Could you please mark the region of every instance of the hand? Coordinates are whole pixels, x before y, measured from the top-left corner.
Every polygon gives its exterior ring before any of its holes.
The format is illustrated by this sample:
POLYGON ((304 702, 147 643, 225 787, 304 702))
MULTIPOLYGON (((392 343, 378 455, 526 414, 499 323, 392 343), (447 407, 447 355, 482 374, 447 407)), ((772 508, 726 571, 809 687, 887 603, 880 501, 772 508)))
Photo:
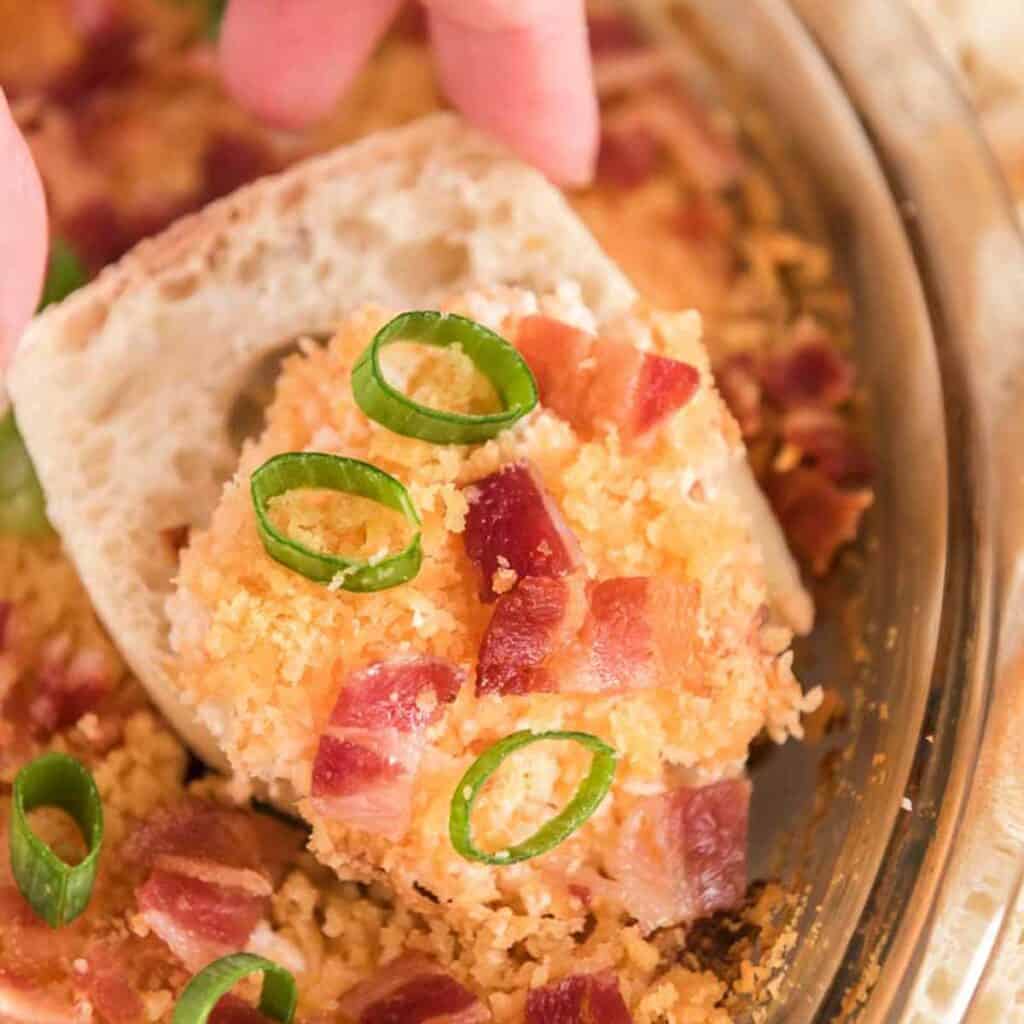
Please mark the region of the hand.
MULTIPOLYGON (((598 141, 598 112, 590 64, 583 0, 425 0, 434 54, 441 83, 451 100, 473 124, 498 137, 560 185, 580 185, 591 179, 598 141)), ((222 26, 220 51, 224 78, 239 101, 263 119, 293 129, 327 112, 359 71, 401 7, 401 0, 231 0, 222 26)))
MULTIPOLYGON (((47 224, 45 198, 42 184, 27 145, 15 125, 2 90, 0 88, 0 375, 7 365, 17 340, 31 317, 42 288, 47 252, 47 224)), ((0 407, 4 401, 0 392, 0 407)))

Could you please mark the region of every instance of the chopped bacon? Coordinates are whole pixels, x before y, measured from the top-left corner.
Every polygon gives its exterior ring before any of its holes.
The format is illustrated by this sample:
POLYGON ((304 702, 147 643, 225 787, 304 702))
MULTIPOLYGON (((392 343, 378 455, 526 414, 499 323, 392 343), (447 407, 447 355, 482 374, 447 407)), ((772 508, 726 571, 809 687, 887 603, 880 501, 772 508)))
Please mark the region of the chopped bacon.
POLYGON ((852 364, 824 339, 811 339, 800 343, 784 352, 771 355, 764 360, 761 371, 762 383, 767 397, 780 408, 788 409, 807 404, 836 406, 849 399, 853 391, 854 371, 852 364))
POLYGON ((827 571, 839 549, 846 543, 856 539, 861 518, 874 499, 870 489, 843 490, 838 487, 819 469, 799 466, 786 472, 769 474, 764 487, 790 543, 815 574, 822 575, 827 571))
POLYGON ((649 132, 640 127, 617 129, 612 128, 602 132, 597 161, 596 175, 598 180, 625 189, 634 188, 649 180, 657 170, 662 155, 659 141, 649 132))
POLYGON ((541 691, 578 692, 619 692, 665 685, 679 685, 685 678, 699 676, 700 649, 696 621, 699 604, 699 586, 654 577, 616 578, 585 584, 580 574, 555 580, 526 578, 512 592, 500 597, 482 642, 478 661, 477 694, 518 694, 541 691))
POLYGON ((697 188, 710 192, 726 189, 737 181, 743 169, 743 160, 734 137, 714 123, 701 103, 682 89, 678 82, 672 82, 660 88, 644 90, 633 99, 624 102, 607 121, 610 130, 644 130, 659 141, 664 150, 697 188))
POLYGON ((483 1024, 491 1019, 490 1013, 477 997, 447 974, 433 960, 418 954, 405 954, 383 966, 373 977, 355 986, 340 999, 339 1008, 346 1019, 358 1024, 483 1024))
POLYGON ((744 352, 730 355, 715 368, 715 380, 723 399, 737 421, 743 437, 748 439, 760 434, 763 424, 762 395, 758 363, 753 354, 744 352))
POLYGON ((595 58, 637 50, 643 46, 643 40, 638 31, 635 22, 627 16, 619 13, 587 14, 587 24, 590 49, 595 58))
POLYGON ((608 970, 593 974, 573 975, 557 983, 532 990, 527 994, 525 1024, 632 1024, 633 1020, 620 992, 617 980, 613 972, 608 970))
POLYGON ((62 233, 85 264, 91 273, 95 273, 105 265, 117 259, 130 248, 133 240, 130 236, 121 216, 111 200, 97 198, 81 204, 75 211, 64 219, 62 233))
POLYGON ((48 993, 45 988, 3 968, 0 968, 0 1020, 7 1024, 85 1024, 88 1018, 83 1007, 77 1007, 69 1000, 65 1001, 48 993))
POLYGON ((236 996, 229 994, 222 997, 215 1006, 208 1019, 208 1024, 270 1024, 270 1020, 255 1007, 236 996))
POLYGON ((127 951, 104 946, 97 946, 86 956, 87 970, 77 981, 104 1024, 137 1024, 144 1020, 144 1006, 141 999, 127 978, 124 966, 124 958, 127 951))
POLYGON ((256 923, 265 915, 272 887, 262 863, 259 835, 243 814, 200 801, 191 801, 158 812, 127 840, 124 853, 128 860, 151 868, 148 878, 136 891, 137 903, 151 930, 168 945, 185 966, 194 971, 216 958, 244 947, 256 923))
POLYGON ((783 439, 799 451, 803 462, 818 469, 836 484, 865 484, 872 478, 874 469, 871 458, 863 445, 854 434, 848 421, 835 410, 816 406, 803 406, 789 411, 782 418, 781 431, 783 439))
POLYGON ((316 753, 313 766, 311 796, 319 813, 392 838, 400 838, 408 827, 414 779, 426 743, 425 730, 440 719, 446 705, 455 699, 465 679, 465 672, 448 661, 425 656, 414 656, 375 663, 348 674, 316 753))
POLYGON ((642 798, 625 822, 618 845, 608 866, 619 885, 623 904, 645 931, 693 919, 715 911, 735 907, 744 894, 746 883, 746 847, 750 786, 748 780, 724 780, 701 788, 682 787, 666 793, 642 798))
POLYGON ((10 644, 10 624, 12 620, 13 606, 12 602, 0 600, 0 653, 6 650, 10 644))
POLYGON ((136 892, 139 907, 150 929, 169 946, 172 951, 189 970, 196 971, 218 958, 244 948, 254 928, 266 911, 267 897, 254 895, 239 887, 207 881, 175 872, 156 869, 136 892))
POLYGON ((644 352, 626 342, 594 336, 555 319, 537 315, 520 320, 515 343, 537 380, 541 401, 586 437, 593 436, 603 424, 614 423, 625 440, 634 440, 646 434, 689 401, 699 388, 700 372, 688 363, 644 352))
POLYGON ((73 725, 86 713, 96 708, 114 689, 116 682, 114 670, 105 652, 86 648, 71 654, 71 637, 62 633, 49 639, 43 647, 33 686, 27 702, 27 715, 30 727, 37 738, 47 738, 55 732, 73 725))
POLYGON ((111 19, 91 35, 80 60, 55 79, 47 89, 50 98, 58 103, 72 105, 81 103, 90 93, 102 88, 110 88, 121 84, 137 70, 139 54, 138 47, 141 35, 137 27, 124 20, 111 19))
POLYGON ((203 201, 208 202, 219 198, 277 169, 277 164, 268 148, 254 138, 248 138, 240 134, 218 133, 208 141, 203 157, 203 201))
POLYGON ((481 644, 477 672, 477 694, 514 694, 559 689, 559 680, 545 669, 545 663, 557 652, 571 643, 582 626, 586 612, 584 585, 581 574, 558 578, 525 577, 515 589, 499 598, 481 644))
POLYGON ((110 30, 118 14, 118 5, 115 0, 71 0, 70 9, 70 14, 76 28, 87 36, 94 36, 110 30))
POLYGON ((494 588, 494 576, 500 570, 510 570, 520 578, 528 576, 554 578, 575 571, 582 563, 576 540, 565 523, 557 506, 545 489, 535 469, 523 462, 508 465, 468 486, 465 491, 469 506, 464 535, 467 554, 481 572, 481 600, 492 601, 498 596, 494 588))

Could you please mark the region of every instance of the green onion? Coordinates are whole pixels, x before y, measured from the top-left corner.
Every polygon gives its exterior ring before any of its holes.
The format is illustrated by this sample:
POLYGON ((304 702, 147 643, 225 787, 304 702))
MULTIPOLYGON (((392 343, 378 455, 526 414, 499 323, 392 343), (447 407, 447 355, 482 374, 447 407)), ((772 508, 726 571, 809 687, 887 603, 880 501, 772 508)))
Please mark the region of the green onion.
POLYGON ((472 320, 460 316, 430 311, 414 311, 401 314, 383 327, 357 362, 352 373, 352 386, 355 400, 366 415, 396 433, 439 444, 469 444, 488 440, 509 427, 535 407, 538 399, 537 388, 531 371, 517 350, 498 335, 472 320), (386 346, 401 341, 413 341, 438 347, 459 345, 480 372, 489 378, 504 408, 499 414, 467 415, 433 409, 415 402, 387 382, 380 364, 380 352, 386 346))
POLYGON ((62 753, 53 752, 39 757, 21 769, 14 781, 10 833, 10 859, 14 878, 20 890, 37 914, 54 928, 70 922, 83 912, 89 901, 96 875, 103 837, 103 812, 99 794, 91 774, 78 760, 62 753), (74 867, 66 863, 32 832, 27 819, 29 812, 41 806, 52 806, 65 810, 80 827, 89 849, 84 859, 74 867))
POLYGON ((0 420, 0 532, 25 536, 40 536, 49 533, 51 528, 46 516, 44 496, 33 466, 19 431, 12 411, 0 420))
POLYGON ((364 497, 397 511, 418 528, 420 519, 404 486, 398 480, 374 465, 357 460, 319 452, 290 452, 273 457, 257 469, 251 476, 251 491, 259 532, 266 551, 273 559, 313 581, 323 583, 335 582, 342 589, 359 592, 375 591, 397 586, 415 577, 422 561, 421 536, 418 529, 411 541, 402 551, 377 561, 362 561, 316 551, 286 537, 270 521, 268 509, 270 499, 296 489, 326 489, 364 497))
POLYGON ((41 310, 53 303, 59 302, 88 281, 88 273, 70 246, 60 238, 54 238, 51 243, 47 274, 42 297, 38 309, 41 310))
POLYGON ((605 798, 612 784, 618 755, 614 748, 592 734, 573 731, 557 731, 536 732, 524 730, 510 735, 494 744, 471 765, 456 787, 451 803, 449 827, 450 840, 457 852, 466 859, 494 865, 506 865, 529 859, 545 853, 561 843, 590 817, 605 798), (565 740, 578 743, 594 753, 590 770, 565 808, 524 841, 509 848, 491 853, 478 849, 472 841, 470 818, 475 801, 482 787, 507 757, 521 748, 543 740, 565 740))
POLYGON ((252 954, 240 953, 224 957, 212 963, 193 977, 182 993, 175 1008, 171 1024, 205 1024, 220 998, 243 978, 258 971, 264 974, 258 1009, 264 1015, 283 1024, 290 1024, 294 1016, 297 999, 296 983, 290 972, 269 960, 252 954))

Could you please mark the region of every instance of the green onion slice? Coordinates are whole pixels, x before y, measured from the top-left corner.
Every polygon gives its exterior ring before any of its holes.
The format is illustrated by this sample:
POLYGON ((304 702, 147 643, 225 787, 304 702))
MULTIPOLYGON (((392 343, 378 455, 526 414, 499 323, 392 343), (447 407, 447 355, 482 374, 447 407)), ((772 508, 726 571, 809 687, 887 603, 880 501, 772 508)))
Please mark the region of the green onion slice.
POLYGON ((412 311, 400 315, 381 328, 352 371, 352 386, 355 400, 366 415, 396 433, 438 444, 468 444, 486 441, 511 426, 534 408, 538 400, 537 386, 529 367, 514 347, 489 329, 465 317, 432 311, 412 311), (385 346, 400 341, 412 341, 439 347, 459 345, 474 364, 492 383, 503 406, 502 412, 480 415, 468 415, 434 409, 415 402, 387 382, 380 364, 380 352, 385 346))
POLYGON ((10 857, 13 874, 19 889, 38 915, 54 928, 69 923, 83 912, 89 901, 96 875, 103 837, 103 812, 99 794, 91 774, 78 760, 63 753, 53 752, 39 757, 21 769, 14 782, 10 834, 10 857), (27 819, 29 812, 41 806, 58 807, 67 812, 78 824, 88 844, 88 853, 79 864, 71 866, 58 857, 53 850, 32 832, 27 819))
POLYGON ((472 764, 458 784, 451 802, 449 832, 452 844, 458 853, 466 859, 499 866, 516 863, 545 853, 561 843, 592 815, 607 795, 614 777, 618 755, 614 748, 592 734, 574 731, 552 731, 536 732, 524 730, 512 734, 495 743, 472 764), (509 755, 526 746, 543 740, 565 740, 578 743, 593 752, 591 768, 572 799, 561 812, 521 843, 493 853, 480 850, 472 841, 470 819, 474 803, 483 785, 509 755))
POLYGON ((399 585, 417 576, 422 560, 421 535, 418 529, 410 543, 400 552, 377 561, 354 560, 340 555, 318 552, 287 537, 274 526, 269 517, 269 500, 289 491, 299 489, 327 489, 367 498, 399 512, 415 527, 420 527, 420 518, 404 486, 395 478, 372 464, 331 454, 315 452, 290 452, 273 457, 257 469, 251 476, 251 491, 259 532, 266 551, 275 560, 311 580, 322 583, 336 582, 342 589, 358 592, 378 591, 399 585))
POLYGON ((293 1021, 297 1000, 297 988, 292 974, 284 968, 265 958, 245 953, 240 953, 227 956, 213 962, 193 977, 186 986, 175 1007, 171 1024, 205 1024, 220 998, 228 992, 236 983, 252 973, 260 972, 264 975, 258 1008, 259 1012, 273 1020, 288 1024, 293 1021))
POLYGON ((55 238, 51 243, 47 274, 42 297, 38 308, 41 310, 53 303, 59 302, 88 281, 88 274, 85 268, 71 247, 61 239, 55 238))
POLYGON ((39 536, 47 534, 51 528, 46 516, 44 496, 33 466, 19 431, 12 411, 0 419, 0 533, 8 533, 23 536, 39 536))

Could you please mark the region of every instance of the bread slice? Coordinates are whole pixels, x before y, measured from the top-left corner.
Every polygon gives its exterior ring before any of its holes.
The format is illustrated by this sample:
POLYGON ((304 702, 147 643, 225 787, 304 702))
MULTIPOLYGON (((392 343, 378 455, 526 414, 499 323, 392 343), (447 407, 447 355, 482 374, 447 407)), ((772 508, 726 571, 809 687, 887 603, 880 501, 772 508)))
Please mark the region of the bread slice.
MULTIPOLYGON (((316 158, 229 196, 138 247, 86 288, 39 316, 28 329, 8 379, 23 435, 47 496, 48 512, 113 638, 164 714, 196 751, 214 766, 225 763, 212 738, 179 701, 171 680, 165 604, 177 566, 176 538, 183 527, 204 525, 238 459, 229 421, 238 394, 257 367, 283 346, 304 335, 328 332, 353 307, 370 302, 397 309, 430 307, 443 296, 479 285, 518 285, 544 294, 570 285, 601 320, 631 307, 636 293, 551 185, 453 117, 443 113, 316 158)), ((755 518, 763 549, 786 564, 769 575, 785 580, 790 592, 775 601, 798 632, 809 627, 810 607, 773 518, 762 511, 755 518)))

